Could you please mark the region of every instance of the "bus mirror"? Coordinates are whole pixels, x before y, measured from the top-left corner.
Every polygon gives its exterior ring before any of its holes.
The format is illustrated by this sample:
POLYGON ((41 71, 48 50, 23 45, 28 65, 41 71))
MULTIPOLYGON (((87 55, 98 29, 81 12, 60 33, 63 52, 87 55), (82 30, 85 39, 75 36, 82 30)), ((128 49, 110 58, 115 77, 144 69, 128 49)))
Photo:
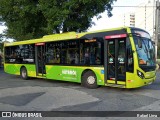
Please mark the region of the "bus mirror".
POLYGON ((141 48, 142 48, 142 40, 140 39, 138 39, 138 47, 141 48))
POLYGON ((151 43, 155 45, 155 42, 154 41, 150 41, 153 42, 151 43))

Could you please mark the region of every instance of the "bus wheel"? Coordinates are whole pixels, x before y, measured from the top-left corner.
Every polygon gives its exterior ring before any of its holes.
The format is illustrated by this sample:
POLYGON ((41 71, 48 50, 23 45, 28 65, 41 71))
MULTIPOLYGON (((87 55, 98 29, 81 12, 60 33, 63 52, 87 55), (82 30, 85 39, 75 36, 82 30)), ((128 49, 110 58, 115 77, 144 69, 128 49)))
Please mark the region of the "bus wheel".
POLYGON ((22 67, 20 73, 20 74, 22 78, 22 79, 27 80, 28 79, 28 75, 27 71, 25 67, 22 67))
POLYGON ((84 73, 82 77, 82 85, 88 88, 89 88, 93 89, 98 87, 97 83, 97 79, 95 75, 92 71, 88 71, 84 73))

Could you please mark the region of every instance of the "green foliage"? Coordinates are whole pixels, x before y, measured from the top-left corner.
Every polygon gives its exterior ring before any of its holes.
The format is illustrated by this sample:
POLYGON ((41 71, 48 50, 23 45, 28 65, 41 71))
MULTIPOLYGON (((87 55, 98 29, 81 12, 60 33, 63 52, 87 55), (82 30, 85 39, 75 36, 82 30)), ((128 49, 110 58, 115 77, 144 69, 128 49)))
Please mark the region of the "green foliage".
POLYGON ((4 50, 3 49, 3 45, 2 40, 3 40, 2 35, 1 33, 0 36, 0 51, 4 50))
POLYGON ((0 14, 5 22, 8 29, 6 32, 6 36, 17 40, 21 40, 35 38, 42 36, 45 34, 46 34, 43 29, 47 24, 46 20, 43 15, 41 11, 42 10, 37 9, 38 0, 0 0, 0 14))
POLYGON ((41 37, 46 34, 57 33, 61 31, 63 32, 74 31, 80 32, 85 31, 94 24, 92 21, 92 19, 95 15, 98 19, 102 16, 98 15, 106 10, 107 10, 107 14, 110 18, 112 16, 111 12, 112 8, 111 6, 114 0, 0 0, 0 12, 1 20, 5 21, 6 25, 9 29, 5 32, 6 36, 17 40, 21 40, 41 37))
POLYGON ((3 39, 3 35, 1 33, 0 35, 0 43, 1 43, 3 39))
POLYGON ((4 43, 0 42, 0 51, 3 52, 3 47, 4 43))
POLYGON ((159 53, 160 49, 160 42, 158 42, 157 51, 157 58, 160 59, 160 51, 159 53))

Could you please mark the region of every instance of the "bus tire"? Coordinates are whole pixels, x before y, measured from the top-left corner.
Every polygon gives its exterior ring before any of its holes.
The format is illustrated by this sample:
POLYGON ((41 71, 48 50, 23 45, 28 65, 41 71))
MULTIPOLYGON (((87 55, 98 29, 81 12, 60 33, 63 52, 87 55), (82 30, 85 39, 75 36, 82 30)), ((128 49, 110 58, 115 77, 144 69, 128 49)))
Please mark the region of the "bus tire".
POLYGON ((97 83, 97 79, 95 75, 92 71, 88 71, 84 73, 82 77, 82 85, 88 88, 93 89, 97 88, 98 87, 97 83))
POLYGON ((28 77, 27 69, 24 67, 22 67, 20 71, 21 78, 25 80, 26 80, 30 77, 28 77))

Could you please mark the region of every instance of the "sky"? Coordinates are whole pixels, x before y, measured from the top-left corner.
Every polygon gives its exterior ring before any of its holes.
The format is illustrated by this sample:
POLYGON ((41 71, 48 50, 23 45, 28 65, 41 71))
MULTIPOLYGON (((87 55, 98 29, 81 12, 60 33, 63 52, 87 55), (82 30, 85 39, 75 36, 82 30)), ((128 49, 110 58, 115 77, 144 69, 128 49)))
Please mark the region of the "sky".
MULTIPOLYGON (((108 29, 112 28, 121 27, 123 26, 121 21, 119 20, 118 20, 120 15, 130 12, 134 12, 135 9, 131 7, 127 8, 129 7, 113 7, 113 8, 112 12, 113 16, 109 18, 108 19, 107 12, 105 12, 100 15, 103 17, 97 20, 97 19, 95 16, 93 19, 93 23, 94 21, 96 25, 91 27, 91 28, 88 29, 88 31, 92 31, 104 29, 108 29)), ((139 5, 145 1, 146 2, 150 1, 148 0, 116 0, 118 1, 114 2, 113 6, 135 6, 139 5)), ((0 26, 0 33, 2 33, 5 28, 6 30, 6 27, 4 26, 0 26)), ((8 40, 11 41, 13 40, 8 40)), ((149 0, 151 1, 153 0, 149 0)))
MULTIPOLYGON (((93 19, 93 20, 96 24, 96 25, 91 27, 91 28, 88 29, 88 31, 92 31, 96 30, 107 29, 111 28, 122 27, 123 25, 121 21, 118 21, 119 16, 125 14, 125 13, 134 12, 135 10, 135 8, 129 7, 113 7, 113 8, 112 12, 113 16, 109 18, 107 15, 107 13, 105 12, 101 14, 102 18, 98 20, 97 20, 95 16, 93 19)), ((141 4, 142 3, 150 1, 148 0, 116 0, 118 1, 114 2, 113 6, 137 6, 141 4)))
POLYGON ((0 33, 2 33, 5 28, 6 30, 6 27, 4 26, 0 26, 0 33))

